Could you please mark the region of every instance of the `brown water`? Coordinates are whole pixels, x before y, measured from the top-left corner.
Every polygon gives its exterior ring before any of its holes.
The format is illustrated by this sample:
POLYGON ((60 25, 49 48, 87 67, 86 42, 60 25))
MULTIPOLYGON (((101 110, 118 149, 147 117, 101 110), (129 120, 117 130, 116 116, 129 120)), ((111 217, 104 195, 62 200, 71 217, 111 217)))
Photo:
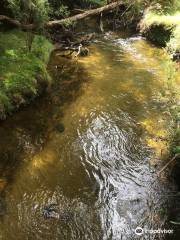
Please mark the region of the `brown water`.
POLYGON ((167 154, 167 141, 171 119, 167 112, 167 108, 171 95, 166 86, 167 76, 164 51, 152 46, 140 37, 123 37, 124 34, 107 33, 95 41, 90 47, 90 56, 74 60, 63 59, 57 54, 52 56, 49 66, 49 70, 56 82, 50 92, 30 106, 0 124, 0 189, 1 193, 0 212, 0 239, 7 240, 43 239, 50 240, 79 240, 106 240, 111 239, 115 240, 146 239, 178 239, 177 227, 174 234, 145 234, 140 237, 136 236, 134 230, 137 226, 147 229, 156 229, 160 228, 173 229, 173 225, 169 223, 169 212, 176 211, 175 187, 163 176, 156 178, 156 172, 165 164, 164 160, 167 154), (52 204, 54 204, 53 217, 45 219, 44 212, 52 204))

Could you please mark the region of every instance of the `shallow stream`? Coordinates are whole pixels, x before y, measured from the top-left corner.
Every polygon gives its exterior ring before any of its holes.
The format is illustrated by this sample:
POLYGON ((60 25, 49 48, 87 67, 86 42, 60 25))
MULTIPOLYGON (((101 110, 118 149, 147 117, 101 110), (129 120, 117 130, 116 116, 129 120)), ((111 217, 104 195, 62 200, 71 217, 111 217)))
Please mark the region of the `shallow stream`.
POLYGON ((5 240, 89 240, 121 240, 147 239, 151 240, 178 239, 178 228, 170 223, 177 211, 178 199, 175 185, 163 174, 157 178, 157 173, 166 162, 168 149, 168 140, 170 127, 172 120, 167 110, 168 105, 172 96, 167 87, 167 72, 164 52, 146 42, 143 38, 136 36, 128 37, 122 33, 113 33, 109 32, 95 40, 90 47, 90 55, 74 60, 62 58, 57 53, 52 55, 48 68, 55 83, 47 95, 39 98, 35 103, 0 124, 0 190, 1 194, 0 209, 0 239, 5 240), (153 234, 147 231, 160 228, 174 230, 174 234, 166 233, 153 234), (144 233, 140 236, 134 233, 137 227, 143 228, 144 233), (49 216, 44 215, 48 208, 53 208, 49 216))

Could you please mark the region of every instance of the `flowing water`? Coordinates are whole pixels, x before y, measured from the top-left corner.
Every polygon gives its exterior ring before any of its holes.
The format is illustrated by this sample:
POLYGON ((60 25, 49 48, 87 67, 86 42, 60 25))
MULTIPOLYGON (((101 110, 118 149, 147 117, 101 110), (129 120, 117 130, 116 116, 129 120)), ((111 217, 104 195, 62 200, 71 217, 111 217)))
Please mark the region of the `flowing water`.
POLYGON ((166 109, 171 96, 166 85, 167 74, 163 51, 152 46, 140 37, 128 37, 123 34, 107 33, 96 40, 90 47, 90 55, 76 60, 64 59, 57 53, 52 55, 49 65, 49 70, 55 82, 52 88, 46 96, 40 98, 30 106, 0 124, 0 190, 1 194, 0 209, 0 239, 5 240, 45 239, 50 240, 103 240, 166 239, 178 239, 178 228, 173 226, 170 222, 177 210, 176 188, 163 174, 157 178, 156 172, 164 165, 167 156, 169 128, 172 120, 166 109), (175 234, 154 234, 146 233, 140 236, 135 234, 136 227, 141 227, 145 230, 160 229, 173 229, 175 234))

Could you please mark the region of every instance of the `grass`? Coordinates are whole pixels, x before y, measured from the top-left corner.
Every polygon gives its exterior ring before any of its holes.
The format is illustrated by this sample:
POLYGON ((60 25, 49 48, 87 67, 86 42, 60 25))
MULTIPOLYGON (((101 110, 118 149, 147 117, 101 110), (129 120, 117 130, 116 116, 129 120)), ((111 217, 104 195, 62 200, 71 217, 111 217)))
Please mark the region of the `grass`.
POLYGON ((52 47, 49 41, 42 36, 35 36, 32 47, 32 51, 28 52, 26 44, 26 33, 19 31, 1 32, 0 39, 0 119, 4 119, 6 115, 10 113, 21 105, 26 104, 33 98, 38 95, 40 89, 42 85, 48 84, 50 78, 47 72, 46 68, 46 64, 48 60, 50 51, 52 47))
POLYGON ((167 14, 163 15, 161 15, 151 11, 149 11, 145 16, 144 20, 147 26, 149 26, 153 24, 157 24, 158 25, 162 24, 166 27, 168 28, 171 27, 175 27, 179 25, 180 25, 180 12, 176 12, 172 15, 167 14))

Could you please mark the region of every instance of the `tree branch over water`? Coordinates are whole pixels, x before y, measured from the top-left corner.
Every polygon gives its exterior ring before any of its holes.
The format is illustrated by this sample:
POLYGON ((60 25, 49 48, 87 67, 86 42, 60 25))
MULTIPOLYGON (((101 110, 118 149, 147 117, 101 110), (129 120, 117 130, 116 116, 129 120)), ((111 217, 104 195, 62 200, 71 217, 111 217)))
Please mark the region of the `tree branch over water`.
POLYGON ((59 20, 49 21, 46 25, 49 27, 51 27, 55 25, 62 25, 68 22, 73 22, 79 20, 96 15, 101 14, 103 12, 110 11, 121 5, 123 5, 125 4, 121 1, 117 1, 115 2, 114 2, 105 6, 99 8, 86 11, 83 13, 82 13, 75 15, 74 16, 59 20))
MULTIPOLYGON (((82 13, 66 18, 59 20, 55 20, 47 22, 45 25, 46 28, 50 28, 59 25, 63 25, 70 22, 70 23, 75 21, 100 14, 103 12, 111 11, 112 10, 124 4, 122 1, 117 1, 115 2, 114 2, 99 8, 88 10, 82 13)), ((37 27, 33 24, 26 25, 22 24, 17 20, 13 19, 7 16, 1 15, 0 16, 0 21, 2 22, 6 22, 16 27, 19 27, 23 29, 24 30, 31 30, 36 28, 37 27)))

